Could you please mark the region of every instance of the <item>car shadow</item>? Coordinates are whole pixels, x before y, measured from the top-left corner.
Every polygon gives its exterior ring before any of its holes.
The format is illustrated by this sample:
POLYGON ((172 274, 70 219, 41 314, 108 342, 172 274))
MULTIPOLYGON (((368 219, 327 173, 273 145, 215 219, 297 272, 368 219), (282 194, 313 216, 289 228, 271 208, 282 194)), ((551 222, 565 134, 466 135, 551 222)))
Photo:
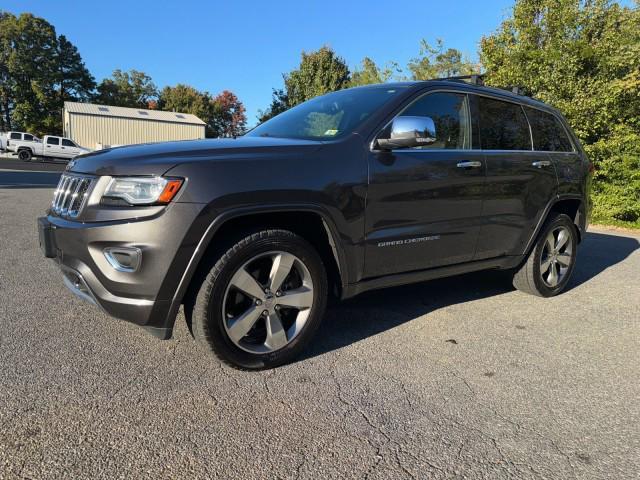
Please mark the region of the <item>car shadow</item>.
MULTIPOLYGON (((507 272, 495 271, 484 271, 410 285, 368 292, 338 304, 328 309, 318 334, 300 360, 311 358, 349 345, 394 328, 428 313, 444 307, 502 294, 514 290, 507 272)), ((640 246, 638 238, 595 232, 588 232, 579 248, 577 264, 567 288, 571 289, 589 281, 608 268, 622 262, 640 246)))
POLYGON ((0 189, 23 188, 51 188, 56 187, 61 174, 61 172, 49 172, 27 171, 6 171, 0 170, 0 189))

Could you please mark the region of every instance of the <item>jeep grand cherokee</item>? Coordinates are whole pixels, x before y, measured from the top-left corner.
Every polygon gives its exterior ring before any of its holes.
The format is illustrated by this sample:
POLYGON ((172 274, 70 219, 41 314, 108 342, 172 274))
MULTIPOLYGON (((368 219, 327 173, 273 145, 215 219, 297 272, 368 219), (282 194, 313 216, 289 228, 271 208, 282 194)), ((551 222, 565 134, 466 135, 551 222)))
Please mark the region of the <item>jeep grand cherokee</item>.
POLYGON ((378 85, 344 90, 314 98, 267 121, 240 138, 175 142, 110 149, 77 157, 62 176, 46 217, 39 219, 40 244, 46 256, 57 259, 68 289, 111 315, 135 323, 162 339, 169 339, 181 304, 194 337, 228 364, 245 369, 269 368, 292 360, 312 338, 321 321, 329 294, 344 299, 365 291, 486 269, 511 271, 516 288, 546 298, 563 291, 575 266, 577 246, 585 231, 589 213, 590 166, 582 147, 559 112, 537 100, 500 90, 450 80, 378 85))

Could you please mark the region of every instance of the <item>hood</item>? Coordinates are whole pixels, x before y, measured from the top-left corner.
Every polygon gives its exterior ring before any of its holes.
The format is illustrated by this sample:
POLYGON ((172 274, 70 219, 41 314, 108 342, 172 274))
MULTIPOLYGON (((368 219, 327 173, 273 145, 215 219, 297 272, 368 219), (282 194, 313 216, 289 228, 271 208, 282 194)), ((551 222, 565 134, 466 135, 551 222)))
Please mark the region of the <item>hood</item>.
POLYGON ((107 149, 77 156, 67 165, 67 170, 79 173, 116 176, 121 175, 161 175, 178 164, 185 163, 235 159, 249 159, 268 158, 276 155, 289 154, 318 149, 323 143, 316 141, 263 137, 240 137, 236 139, 217 139, 181 141, 136 145, 107 149))

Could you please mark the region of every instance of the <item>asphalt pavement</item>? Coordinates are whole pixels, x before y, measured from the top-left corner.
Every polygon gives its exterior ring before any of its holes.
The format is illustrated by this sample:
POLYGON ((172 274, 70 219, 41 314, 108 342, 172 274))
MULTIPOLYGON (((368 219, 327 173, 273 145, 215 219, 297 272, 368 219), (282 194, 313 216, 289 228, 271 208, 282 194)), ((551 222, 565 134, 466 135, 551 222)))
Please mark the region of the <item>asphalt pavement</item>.
POLYGON ((56 265, 42 257, 37 244, 36 218, 48 205, 53 189, 32 179, 30 188, 0 188, 0 478, 157 478, 326 479, 332 478, 411 479, 463 478, 636 479, 640 470, 640 235, 599 229, 589 233, 579 248, 578 263, 567 292, 549 300, 516 292, 499 272, 478 273, 366 294, 329 309, 316 341, 300 361, 271 371, 247 374, 223 366, 194 343, 180 314, 172 341, 158 341, 133 325, 110 318, 66 292, 56 265))

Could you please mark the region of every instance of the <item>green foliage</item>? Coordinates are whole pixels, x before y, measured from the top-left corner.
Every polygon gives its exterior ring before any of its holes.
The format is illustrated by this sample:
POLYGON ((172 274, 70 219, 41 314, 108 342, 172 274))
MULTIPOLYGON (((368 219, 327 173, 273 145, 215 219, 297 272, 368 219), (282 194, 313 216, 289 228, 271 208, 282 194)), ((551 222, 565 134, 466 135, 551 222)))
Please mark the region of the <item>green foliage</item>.
POLYGON ((398 73, 401 71, 395 62, 390 63, 384 68, 379 68, 374 61, 368 57, 365 57, 362 61, 359 69, 357 69, 352 73, 349 85, 351 87, 373 84, 385 83, 393 77, 394 73, 398 73))
MULTIPOLYGON (((258 120, 261 123, 297 104, 319 95, 345 88, 388 82, 394 79, 406 80, 398 63, 389 61, 384 68, 379 67, 370 57, 363 58, 359 67, 350 73, 345 61, 336 55, 334 51, 328 47, 323 47, 316 51, 309 53, 303 52, 299 68, 284 76, 285 89, 273 89, 271 105, 264 111, 259 112, 258 120)), ((435 47, 431 47, 426 41, 422 40, 419 56, 411 60, 407 67, 411 80, 421 80, 449 76, 479 73, 479 66, 474 64, 461 51, 451 48, 445 49, 443 41, 438 39, 435 47)))
POLYGON ((93 78, 86 69, 76 48, 63 36, 58 37, 53 26, 43 19, 29 14, 22 14, 18 17, 8 13, 0 12, 0 130, 23 129, 38 133, 52 133, 61 131, 61 114, 62 104, 65 99, 86 99, 95 87, 93 78))
POLYGON ((302 52, 299 68, 283 75, 285 86, 284 90, 273 89, 272 102, 268 110, 259 112, 259 121, 262 122, 292 107, 317 96, 348 87, 350 80, 350 73, 345 61, 334 52, 330 47, 325 46, 313 52, 302 52))
POLYGON ((287 110, 288 108, 288 98, 286 93, 284 89, 272 89, 272 100, 270 106, 265 110, 260 110, 258 114, 258 122, 261 123, 287 110))
POLYGON ((165 87, 160 93, 157 106, 160 110, 189 113, 197 116, 206 123, 206 136, 210 138, 219 137, 234 137, 240 135, 244 132, 246 124, 245 107, 232 92, 226 90, 214 98, 207 92, 201 92, 190 86, 179 84, 174 87, 165 87))
POLYGON ((285 78, 285 85, 289 107, 297 105, 314 97, 347 87, 349 82, 350 73, 345 61, 330 48, 325 46, 314 52, 302 52, 301 61, 299 68, 290 72, 285 78))
POLYGON ((158 91, 150 76, 140 71, 133 69, 127 73, 117 69, 113 71, 112 78, 104 79, 98 86, 98 93, 96 100, 99 104, 136 108, 148 108, 151 102, 155 102, 158 96, 158 91))
POLYGON ((481 40, 481 60, 487 71, 486 83, 497 86, 521 85, 526 92, 556 107, 562 111, 583 144, 596 169, 593 188, 594 220, 637 225, 640 220, 640 183, 638 179, 640 158, 640 14, 638 7, 630 8, 608 0, 591 0, 583 2, 572 0, 518 0, 514 7, 512 17, 504 21, 498 31, 481 40))
POLYGON ((471 62, 463 53, 458 50, 453 48, 449 48, 445 50, 444 43, 441 39, 436 39, 436 46, 433 47, 423 39, 421 42, 420 52, 419 56, 411 60, 407 67, 411 73, 411 80, 426 80, 453 76, 468 75, 475 73, 479 73, 479 67, 471 62))

